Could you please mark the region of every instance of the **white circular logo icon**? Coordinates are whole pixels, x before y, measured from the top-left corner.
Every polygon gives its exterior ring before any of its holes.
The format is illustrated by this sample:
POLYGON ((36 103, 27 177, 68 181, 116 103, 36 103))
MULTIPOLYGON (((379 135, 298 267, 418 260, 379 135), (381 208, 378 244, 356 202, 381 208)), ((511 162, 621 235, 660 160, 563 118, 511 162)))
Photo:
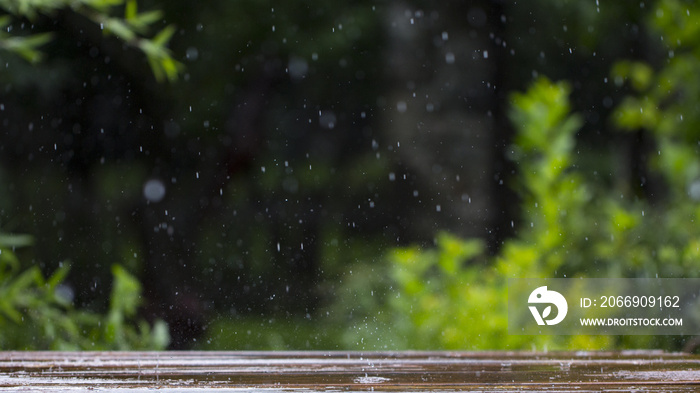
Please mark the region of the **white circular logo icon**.
POLYGON ((528 306, 531 312, 538 325, 555 325, 561 322, 566 316, 568 309, 568 305, 565 298, 560 293, 555 291, 547 290, 547 286, 541 286, 532 291, 528 299, 528 304, 550 304, 544 308, 541 315, 536 306, 528 306), (552 313, 552 305, 556 306, 557 310, 556 318, 545 319, 552 313))

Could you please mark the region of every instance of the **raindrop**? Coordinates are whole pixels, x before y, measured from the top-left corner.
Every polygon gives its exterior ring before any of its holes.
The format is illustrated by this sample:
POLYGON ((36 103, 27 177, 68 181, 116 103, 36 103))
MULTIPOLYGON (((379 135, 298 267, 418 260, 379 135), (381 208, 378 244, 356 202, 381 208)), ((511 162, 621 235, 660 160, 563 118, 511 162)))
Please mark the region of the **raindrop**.
POLYGON ((328 129, 332 129, 335 127, 337 119, 335 113, 331 111, 319 111, 319 124, 324 128, 328 129))
POLYGON ((264 173, 266 172, 266 168, 265 166, 261 166, 261 172, 264 173))
POLYGON ((441 212, 441 205, 439 204, 437 205, 436 206, 436 212, 441 212))
POLYGON ((407 103, 404 101, 401 101, 397 102, 397 110, 401 113, 405 113, 407 110, 407 103))
POLYGON ((443 31, 441 36, 443 41, 447 41, 448 39, 448 32, 444 31, 443 31))
POLYGON ((295 80, 299 80, 305 78, 307 74, 309 69, 307 61, 302 58, 298 57, 291 57, 288 64, 288 72, 291 79, 295 80))
POLYGON ((696 201, 700 201, 700 179, 696 180, 691 183, 688 189, 688 193, 691 198, 692 199, 696 201))
POLYGON ((484 50, 483 53, 483 58, 486 59, 488 58, 489 54, 487 50, 484 50))
POLYGON ((447 64, 453 64, 455 61, 455 56, 453 52, 447 52, 445 56, 445 60, 447 64))
POLYGON ((188 47, 186 51, 186 58, 191 61, 196 61, 198 58, 199 52, 198 54, 198 49, 195 47, 188 47))
POLYGON ((143 189, 143 194, 146 199, 150 202, 156 203, 161 201, 164 197, 166 193, 166 189, 164 184, 161 180, 157 179, 150 179, 144 184, 143 189))
POLYGON ((389 180, 391 181, 395 181, 396 177, 395 178, 395 174, 396 173, 392 172, 390 173, 389 174, 389 180))
POLYGON ((603 100, 603 106, 606 108, 611 108, 613 105, 614 104, 612 98, 608 96, 606 96, 603 100))

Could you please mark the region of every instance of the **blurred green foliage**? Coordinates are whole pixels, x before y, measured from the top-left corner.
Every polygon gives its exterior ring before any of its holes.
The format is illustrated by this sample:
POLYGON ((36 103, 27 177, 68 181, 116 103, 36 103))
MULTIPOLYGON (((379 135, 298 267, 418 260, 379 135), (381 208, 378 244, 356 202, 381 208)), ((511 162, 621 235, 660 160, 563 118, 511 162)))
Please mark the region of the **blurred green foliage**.
POLYGON ((61 10, 69 10, 83 16, 100 26, 104 33, 114 35, 129 46, 136 48, 144 53, 157 80, 176 80, 184 66, 173 58, 167 46, 176 29, 172 25, 165 27, 152 37, 148 37, 150 28, 164 18, 161 10, 139 12, 137 0, 54 0, 42 1, 20 0, 1 0, 0 8, 9 15, 0 15, 0 48, 17 54, 31 63, 35 63, 43 59, 42 46, 52 41, 53 33, 42 33, 20 34, 15 32, 23 29, 14 29, 13 23, 25 20, 34 21, 40 16, 53 16, 61 10), (123 9, 123 16, 115 14, 115 9, 123 9))
POLYGON ((667 55, 659 72, 652 72, 652 65, 641 62, 625 62, 612 71, 616 84, 622 85, 627 81, 637 93, 628 97, 618 108, 615 114, 615 121, 621 128, 632 131, 643 129, 650 133, 656 141, 656 153, 651 165, 666 181, 668 187, 668 202, 675 207, 684 208, 700 199, 700 149, 697 142, 700 137, 700 115, 697 110, 697 101, 700 96, 700 59, 698 53, 700 42, 697 33, 700 22, 700 5, 694 2, 665 0, 657 3, 656 8, 650 15, 650 24, 660 36, 667 55))
POLYGON ((646 216, 625 220, 632 231, 639 233, 637 243, 643 242, 646 248, 635 260, 637 267, 656 272, 661 276, 695 276, 700 266, 700 230, 696 224, 700 216, 700 153, 700 115, 696 110, 700 92, 700 60, 697 55, 700 45, 696 32, 700 23, 700 7, 697 3, 673 0, 664 0, 656 3, 656 8, 650 13, 649 24, 655 33, 659 34, 660 42, 666 51, 666 56, 658 71, 653 71, 654 65, 640 62, 625 63, 613 70, 613 78, 618 86, 628 82, 634 89, 634 93, 623 101, 614 114, 615 123, 624 130, 642 133, 653 141, 649 154, 648 164, 651 172, 659 179, 658 195, 651 195, 656 202, 653 206, 645 203, 641 206, 646 216))
POLYGON ((13 249, 31 244, 31 237, 24 236, 0 234, 0 346, 1 350, 20 349, 85 350, 131 350, 164 349, 169 344, 168 326, 162 321, 155 321, 153 325, 136 319, 136 313, 141 301, 141 286, 138 280, 117 264, 112 267, 113 279, 110 308, 106 315, 73 308, 70 291, 63 283, 69 271, 69 265, 65 263, 49 277, 45 278, 37 265, 22 271, 19 261, 13 249))
MULTIPOLYGON (((414 247, 396 249, 389 254, 389 288, 369 302, 357 302, 362 318, 350 318, 362 328, 345 331, 345 344, 351 347, 389 348, 435 349, 607 349, 619 347, 663 347, 677 350, 684 338, 635 336, 625 337, 599 336, 517 336, 507 334, 507 277, 697 277, 700 231, 694 223, 700 218, 700 209, 687 190, 697 178, 691 175, 698 158, 697 145, 677 136, 692 131, 685 128, 685 123, 676 123, 672 130, 653 130, 658 137, 660 155, 691 160, 678 165, 690 173, 678 172, 679 168, 654 160, 652 164, 669 183, 668 195, 662 203, 648 198, 632 197, 588 179, 576 164, 575 135, 581 124, 580 117, 570 114, 569 99, 570 87, 564 82, 554 83, 540 77, 527 92, 513 94, 510 116, 517 130, 510 156, 519 168, 516 185, 521 201, 522 215, 516 236, 505 241, 500 251, 494 256, 485 255, 481 240, 463 240, 446 233, 437 236, 433 250, 414 247)), ((632 78, 652 78, 648 68, 637 65, 621 64, 616 70, 628 69, 632 78)), ((617 117, 625 119, 625 111, 639 111, 626 100, 617 117)), ((661 118, 675 115, 658 108, 661 118)), ((682 100, 677 105, 692 105, 682 100)))
POLYGON ((383 348, 440 349, 526 349, 548 347, 594 348, 607 344, 607 338, 569 339, 507 335, 507 277, 559 277, 578 271, 570 263, 569 251, 571 246, 586 249, 590 228, 596 224, 590 207, 591 192, 578 173, 572 170, 575 135, 581 123, 579 117, 570 113, 568 96, 571 90, 566 83, 553 83, 543 78, 536 81, 527 93, 512 94, 512 108, 510 116, 518 131, 510 153, 520 169, 517 187, 522 200, 524 229, 515 237, 506 241, 497 255, 489 257, 481 240, 473 239, 464 240, 445 232, 436 237, 434 249, 422 249, 416 246, 396 249, 388 255, 390 287, 366 304, 360 330, 348 329, 343 340, 346 345, 373 348, 383 348))
MULTIPOLYGON (((388 273, 392 286, 365 311, 363 338, 378 337, 379 341, 364 344, 378 349, 388 342, 392 347, 424 349, 527 349, 531 348, 606 349, 625 347, 661 347, 677 350, 685 338, 632 336, 529 337, 508 335, 505 279, 509 277, 696 277, 700 263, 700 230, 696 224, 700 217, 700 115, 695 111, 700 94, 700 61, 697 56, 700 43, 695 33, 700 23, 700 5, 679 1, 659 1, 651 14, 650 24, 668 47, 668 59, 657 72, 647 63, 621 60, 612 69, 612 79, 619 88, 627 81, 636 93, 625 98, 613 114, 614 122, 623 129, 634 131, 645 130, 653 150, 646 162, 662 191, 661 195, 639 193, 635 187, 611 187, 586 173, 587 168, 577 160, 576 135, 582 124, 580 116, 570 114, 569 96, 570 88, 565 82, 553 83, 544 78, 537 79, 527 92, 512 94, 510 117, 517 131, 509 153, 518 170, 515 187, 519 195, 522 214, 515 237, 506 240, 496 256, 485 255, 478 240, 462 240, 444 233, 437 237, 435 249, 403 248, 390 252, 388 273)), ((348 331, 346 335, 357 345, 358 332, 348 331)))

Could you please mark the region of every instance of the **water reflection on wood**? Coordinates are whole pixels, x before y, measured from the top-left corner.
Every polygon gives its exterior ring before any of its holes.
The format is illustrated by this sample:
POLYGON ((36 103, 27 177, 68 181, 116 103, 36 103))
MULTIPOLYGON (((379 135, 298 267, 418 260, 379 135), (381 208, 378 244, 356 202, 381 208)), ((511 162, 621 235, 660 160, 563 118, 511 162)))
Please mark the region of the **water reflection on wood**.
POLYGON ((243 391, 447 391, 574 391, 578 392, 647 390, 660 391, 700 391, 700 356, 650 351, 628 352, 576 352, 554 353, 512 352, 399 352, 395 353, 325 352, 0 352, 0 390, 31 391, 73 391, 86 389, 144 391, 155 389, 162 391, 228 390, 243 391))

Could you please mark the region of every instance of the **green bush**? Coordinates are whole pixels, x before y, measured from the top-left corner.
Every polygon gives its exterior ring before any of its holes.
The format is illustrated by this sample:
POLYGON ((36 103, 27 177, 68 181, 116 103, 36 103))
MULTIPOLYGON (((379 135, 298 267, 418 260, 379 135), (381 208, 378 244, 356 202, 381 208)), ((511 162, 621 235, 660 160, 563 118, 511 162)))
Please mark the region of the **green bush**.
MULTIPOLYGON (((510 117, 517 131, 511 151, 511 158, 519 169, 515 187, 520 197, 522 215, 516 236, 505 241, 498 254, 492 257, 485 254, 482 242, 474 239, 463 240, 446 233, 437 235, 434 249, 399 248, 389 254, 389 266, 384 273, 389 277, 388 290, 357 305, 352 325, 360 328, 348 329, 344 336, 345 346, 366 348, 461 349, 606 349, 624 347, 662 347, 677 349, 681 341, 673 337, 549 336, 520 336, 507 334, 507 278, 584 277, 682 277, 697 276, 700 231, 695 223, 700 217, 697 201, 686 190, 698 180, 692 166, 697 165, 697 144, 657 129, 660 155, 670 157, 651 162, 670 185, 667 200, 661 203, 627 193, 588 176, 577 159, 575 135, 581 125, 580 117, 570 114, 569 86, 565 82, 553 83, 542 77, 526 93, 512 94, 510 117), (682 160, 681 169, 691 172, 679 175, 678 169, 667 163, 682 160)), ((355 282, 351 280, 345 284, 353 291, 372 284, 362 283, 366 278, 355 282)), ((687 133, 677 123, 673 133, 687 133)), ((619 111, 632 110, 627 102, 619 111)), ((645 69, 643 78, 651 78, 645 69)), ((627 115, 621 111, 619 119, 627 115)))
POLYGON ((134 320, 141 300, 141 284, 119 265, 113 265, 112 272, 114 279, 109 310, 105 315, 93 312, 75 309, 61 286, 69 271, 68 264, 64 264, 46 280, 37 266, 21 271, 19 260, 12 249, 31 244, 31 238, 27 236, 0 235, 0 349, 5 350, 15 349, 92 350, 165 349, 169 342, 168 328, 163 321, 157 321, 151 326, 147 322, 134 320))
MULTIPOLYGON (((511 117, 519 130, 512 151, 512 159, 520 166, 518 187, 522 200, 524 229, 518 237, 506 241, 499 255, 489 258, 480 239, 463 240, 447 233, 437 235, 434 250, 414 247, 396 249, 388 255, 389 267, 385 273, 389 278, 389 289, 375 297, 363 311, 355 310, 355 314, 365 314, 363 321, 353 323, 358 328, 346 330, 344 340, 346 346, 368 348, 435 349, 529 349, 535 347, 565 347, 564 339, 507 335, 507 306, 506 277, 561 277, 575 272, 568 263, 572 259, 566 250, 573 245, 580 247, 595 238, 586 238, 586 233, 594 224, 589 216, 591 192, 578 173, 572 170, 574 136, 580 125, 579 117, 569 114, 568 87, 565 83, 555 84, 540 78, 526 94, 514 94, 511 117)), ((593 338, 572 343, 577 348, 599 347, 604 339, 593 338)), ((601 234, 592 233, 588 236, 597 237, 601 234)), ((578 256, 579 263, 586 256, 578 256)), ((354 281, 345 284, 352 286, 354 281)))
MULTIPOLYGON (((678 350, 686 338, 666 336, 540 336, 532 337, 507 335, 506 278, 514 277, 697 277, 700 266, 700 128, 700 114, 696 109, 700 93, 700 41, 696 32, 700 23, 700 5, 676 0, 662 0, 650 11, 649 25, 669 52, 659 71, 645 62, 619 61, 612 71, 612 81, 621 89, 627 82, 634 93, 623 100, 613 113, 614 123, 620 128, 638 133, 651 147, 647 159, 636 157, 644 165, 643 172, 653 176, 654 186, 640 188, 641 179, 620 179, 595 174, 590 162, 579 155, 575 135, 582 123, 579 116, 570 114, 569 87, 565 82, 553 83, 543 78, 536 81, 527 92, 512 94, 510 118, 517 129, 510 155, 518 170, 514 185, 519 195, 521 215, 515 236, 505 241, 497 255, 487 256, 478 240, 462 240, 448 234, 438 235, 435 249, 403 248, 389 253, 389 268, 381 271, 388 279, 388 291, 358 303, 357 317, 345 322, 362 328, 345 330, 344 339, 348 347, 440 349, 598 349, 656 347, 678 350)), ((357 280, 347 280, 346 291, 355 291, 373 285, 357 280)), ((599 146, 594 152, 597 160, 608 155, 599 146)), ((345 303, 335 309, 348 308, 345 303)))

